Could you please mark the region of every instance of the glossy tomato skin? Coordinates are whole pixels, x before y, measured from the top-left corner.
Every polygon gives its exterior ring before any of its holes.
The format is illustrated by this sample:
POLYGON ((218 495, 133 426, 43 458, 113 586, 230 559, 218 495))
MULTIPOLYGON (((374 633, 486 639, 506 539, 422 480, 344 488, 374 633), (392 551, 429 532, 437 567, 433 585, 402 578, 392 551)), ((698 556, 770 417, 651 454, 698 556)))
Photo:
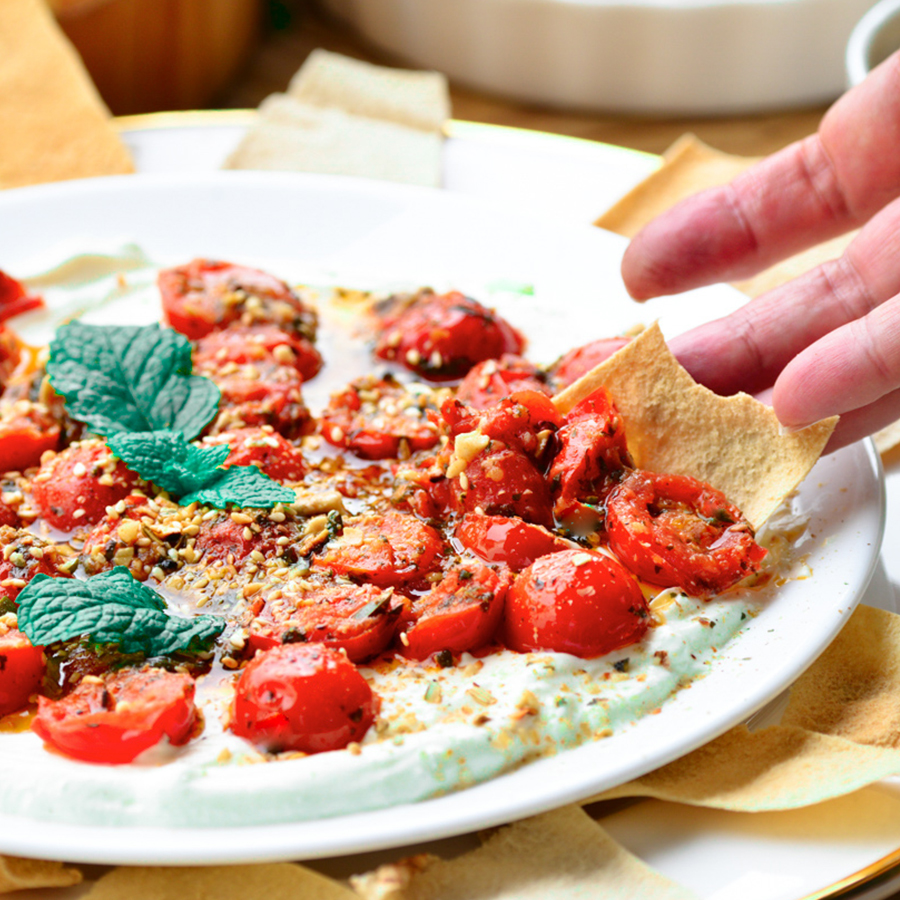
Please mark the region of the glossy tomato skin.
POLYGON ((59 423, 45 410, 38 405, 25 403, 25 408, 21 412, 17 410, 18 403, 0 418, 0 472, 20 471, 40 465, 42 455, 49 450, 55 450, 60 446, 61 430, 59 423))
POLYGON ((562 652, 585 658, 594 658, 637 642, 642 639, 650 624, 647 604, 635 580, 620 563, 602 554, 580 550, 567 550, 538 559, 519 575, 507 597, 503 633, 505 643, 512 649, 523 652, 540 651, 562 652))
POLYGON ((28 294, 24 285, 4 272, 0 270, 0 321, 4 321, 9 318, 44 306, 44 301, 40 296, 28 294))
POLYGON ((73 691, 58 701, 40 697, 38 713, 31 727, 44 741, 63 754, 85 762, 109 764, 125 764, 133 761, 138 755, 166 738, 175 746, 189 741, 196 720, 193 679, 186 675, 149 667, 142 669, 126 669, 101 677, 85 678, 73 691))
POLYGON ((227 445, 232 449, 222 467, 255 465, 272 479, 282 482, 298 482, 302 480, 307 471, 306 462, 300 449, 269 427, 250 427, 224 432, 204 438, 201 443, 205 446, 227 445))
POLYGON ((187 264, 161 271, 158 277, 164 315, 168 323, 191 340, 197 340, 215 330, 236 322, 246 325, 272 324, 289 331, 303 334, 310 339, 315 335, 316 316, 283 281, 265 272, 248 267, 220 261, 196 259, 187 264))
POLYGON ((428 395, 415 396, 392 377, 378 378, 367 376, 352 383, 343 390, 333 394, 327 407, 323 412, 320 424, 321 433, 330 444, 353 452, 362 458, 371 460, 397 458, 405 444, 405 456, 417 451, 431 448, 439 442, 441 433, 437 420, 437 410, 431 406, 428 395))
POLYGON ((266 650, 281 644, 314 643, 344 651, 351 662, 361 662, 377 655, 386 649, 393 638, 401 607, 392 605, 390 592, 368 584, 338 583, 304 584, 304 590, 298 590, 295 582, 286 581, 275 597, 264 598, 264 606, 253 618, 248 627, 248 645, 252 651, 266 650))
POLYGON ((258 653, 242 672, 237 684, 230 730, 268 752, 295 751, 314 753, 340 749, 363 738, 374 720, 379 704, 367 682, 344 654, 336 650, 316 644, 286 644, 258 653))
POLYGON ((570 351, 558 360, 550 371, 551 378, 558 391, 565 388, 603 362, 628 343, 630 339, 625 337, 601 338, 570 351))
POLYGON ((125 464, 116 458, 102 440, 88 440, 75 443, 43 462, 32 483, 34 501, 43 518, 57 529, 68 531, 96 524, 104 517, 107 508, 129 495, 139 482, 139 477, 128 469, 125 464))
POLYGON ((21 710, 28 704, 30 696, 40 689, 46 666, 46 662, 42 648, 33 646, 25 634, 14 628, 0 631, 0 717, 21 710))
POLYGON ((373 514, 344 520, 342 533, 334 536, 312 560, 314 568, 368 582, 381 587, 398 587, 418 581, 438 566, 444 546, 438 531, 411 516, 392 511, 381 515, 373 514))
POLYGON ((435 653, 445 650, 455 654, 477 650, 493 640, 503 616, 503 604, 512 579, 511 573, 504 567, 493 569, 475 560, 464 560, 444 573, 442 580, 414 602, 412 608, 413 623, 401 638, 403 655, 413 659, 423 660, 435 653))
POLYGON ((627 447, 624 423, 605 390, 601 388, 577 405, 566 417, 565 423, 556 434, 557 451, 547 474, 553 489, 553 513, 558 522, 578 533, 584 526, 584 522, 594 520, 597 529, 602 523, 602 508, 607 495, 634 465, 627 447))
POLYGON ((487 562, 507 564, 514 572, 519 572, 542 556, 572 548, 571 543, 559 537, 544 527, 513 517, 467 513, 457 526, 455 535, 462 545, 487 562))
POLYGON ((740 512, 721 492, 698 480, 684 476, 661 475, 639 470, 631 474, 613 491, 607 502, 607 525, 610 547, 629 569, 652 585, 680 587, 693 596, 707 598, 722 592, 758 570, 767 552, 755 542, 752 529, 740 512))
POLYGON ((552 393, 542 372, 533 364, 524 358, 513 354, 505 354, 498 359, 490 359, 478 364, 470 370, 457 389, 456 399, 472 409, 485 409, 495 406, 514 393, 521 391, 533 391, 548 395, 552 393))
POLYGON ((484 360, 498 358, 505 353, 519 354, 524 346, 524 340, 519 332, 493 311, 457 291, 442 295, 422 293, 397 312, 386 317, 382 323, 381 334, 374 351, 379 358, 398 362, 421 376, 433 380, 460 379, 476 364, 484 360))

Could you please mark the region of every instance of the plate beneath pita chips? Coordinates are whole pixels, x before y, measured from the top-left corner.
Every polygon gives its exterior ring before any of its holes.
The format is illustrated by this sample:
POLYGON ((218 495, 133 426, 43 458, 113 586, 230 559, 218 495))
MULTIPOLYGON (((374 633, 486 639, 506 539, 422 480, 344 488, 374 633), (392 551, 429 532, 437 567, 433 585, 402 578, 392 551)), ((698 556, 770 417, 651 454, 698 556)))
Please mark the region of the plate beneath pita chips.
MULTIPOLYGON (((801 546, 806 566, 739 635, 718 651, 706 674, 648 716, 608 738, 540 760, 470 788, 430 800, 319 819, 300 789, 290 788, 291 818, 269 824, 239 825, 241 813, 258 800, 256 779, 272 779, 285 763, 233 768, 231 781, 208 779, 178 758, 165 765, 102 770, 103 802, 126 823, 115 828, 84 823, 75 797, 96 778, 97 768, 57 759, 35 777, 34 792, 52 780, 54 804, 39 815, 0 809, 0 853, 106 863, 193 864, 311 858, 406 844, 498 824, 578 800, 649 771, 706 742, 744 719, 795 680, 840 630, 864 590, 877 557, 883 523, 883 494, 877 457, 869 444, 858 444, 821 460, 790 501, 792 519, 809 521, 801 546), (162 827, 146 827, 137 808, 122 812, 121 796, 137 793, 163 771, 178 784, 225 792, 234 813, 230 825, 192 827, 191 818, 162 827)), ((728 288, 714 288, 638 307, 627 298, 617 273, 625 241, 592 227, 565 227, 436 191, 319 176, 228 172, 200 176, 133 176, 9 191, 0 197, 0 267, 16 275, 38 270, 52 255, 133 242, 162 265, 204 255, 260 266, 296 282, 387 290, 430 284, 437 289, 458 288, 497 308, 532 338, 531 357, 548 361, 575 345, 657 320, 669 336, 742 304, 745 298, 728 288)), ((21 318, 22 334, 35 342, 46 340, 47 322, 21 318)), ((0 766, 14 766, 9 741, 0 740, 0 766)), ((128 311, 134 323, 157 312, 139 308, 128 311)))

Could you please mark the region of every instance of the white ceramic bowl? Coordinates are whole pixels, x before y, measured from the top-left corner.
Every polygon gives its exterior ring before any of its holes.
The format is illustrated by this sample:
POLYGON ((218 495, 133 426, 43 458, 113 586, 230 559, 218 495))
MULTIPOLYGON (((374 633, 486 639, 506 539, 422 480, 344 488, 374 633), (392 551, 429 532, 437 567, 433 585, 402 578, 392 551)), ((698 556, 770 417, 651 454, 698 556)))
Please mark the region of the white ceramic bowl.
POLYGON ((729 114, 825 103, 840 94, 845 84, 843 55, 851 30, 873 0, 319 0, 332 13, 353 25, 367 40, 414 65, 442 71, 457 83, 523 101, 577 109, 655 114, 729 114))
POLYGON ((900 0, 881 0, 864 15, 852 32, 846 49, 846 61, 847 79, 850 86, 854 86, 863 80, 872 69, 882 62, 895 51, 900 50, 900 0))

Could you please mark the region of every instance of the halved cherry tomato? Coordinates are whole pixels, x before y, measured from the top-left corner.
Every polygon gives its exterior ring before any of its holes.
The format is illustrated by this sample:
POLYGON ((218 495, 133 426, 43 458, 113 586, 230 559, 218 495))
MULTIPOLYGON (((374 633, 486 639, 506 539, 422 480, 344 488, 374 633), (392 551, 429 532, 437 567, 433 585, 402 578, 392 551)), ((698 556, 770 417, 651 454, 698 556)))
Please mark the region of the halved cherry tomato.
POLYGON ((313 565, 318 568, 331 570, 336 574, 358 578, 383 587, 399 586, 421 578, 436 567, 443 543, 437 531, 411 516, 389 511, 382 515, 375 514, 345 519, 341 533, 327 542, 323 551, 312 558, 313 565))
POLYGON ((63 558, 56 545, 45 541, 25 530, 16 530, 10 527, 0 527, 0 544, 3 548, 0 558, 0 600, 16 600, 23 587, 40 573, 52 577, 68 577, 69 573, 60 571, 56 566, 63 558))
POLYGON ((270 753, 291 750, 313 753, 340 749, 363 738, 374 720, 379 704, 367 682, 342 652, 316 644, 285 644, 257 654, 243 671, 237 683, 233 712, 229 726, 233 732, 270 753))
POLYGON ((595 527, 602 523, 602 505, 609 492, 633 466, 627 447, 623 420, 602 387, 577 405, 566 417, 566 423, 557 433, 558 450, 547 475, 553 487, 554 513, 557 520, 575 532, 582 531, 586 521, 593 521, 595 527))
POLYGON ((15 404, 0 416, 0 472, 21 471, 39 465, 44 452, 57 449, 60 443, 61 431, 59 423, 41 406, 27 402, 15 404))
POLYGON ((53 526, 65 531, 96 524, 104 517, 107 508, 129 495, 141 479, 116 458, 103 440, 88 440, 75 443, 43 462, 39 471, 32 481, 32 489, 35 503, 43 518, 53 526))
POLYGON ((371 658, 384 650, 392 639, 401 607, 391 605, 391 591, 378 588, 371 584, 331 583, 315 585, 303 584, 304 590, 299 589, 296 582, 286 581, 275 597, 266 599, 264 607, 250 622, 248 644, 255 652, 288 643, 315 643, 344 650, 351 661, 358 662, 371 658))
POLYGON ((45 305, 43 299, 39 296, 29 294, 23 284, 0 270, 0 322, 25 312, 40 308, 45 305))
POLYGON ((471 369, 457 389, 456 398, 469 407, 475 409, 485 409, 496 405, 503 399, 518 391, 534 391, 548 395, 552 393, 539 369, 525 358, 511 354, 505 354, 498 359, 490 359, 480 363, 471 369))
POLYGON ((706 598, 725 590, 758 570, 767 551, 755 542, 753 530, 738 508, 728 502, 722 493, 709 485, 687 476, 661 475, 639 470, 629 475, 607 499, 607 527, 610 547, 629 569, 649 583, 665 587, 676 586, 697 597, 706 598))
POLYGON ((245 325, 270 324, 314 338, 316 316, 283 281, 263 271, 226 262, 196 259, 188 264, 159 272, 158 281, 164 314, 169 324, 191 340, 197 340, 212 331, 238 321, 245 325))
POLYGON ((38 712, 31 728, 46 742, 64 754, 86 762, 113 764, 128 763, 166 737, 174 746, 188 742, 195 723, 194 682, 188 675, 152 668, 122 670, 101 678, 88 676, 69 694, 57 701, 40 696, 38 712))
POLYGON ((519 354, 525 345, 521 334, 495 312, 458 292, 439 295, 425 292, 418 295, 407 305, 383 319, 380 336, 374 352, 380 358, 399 362, 414 372, 433 380, 461 378, 477 363, 487 359, 498 358, 505 353, 519 354))
POLYGON ((604 361, 628 343, 630 339, 625 337, 612 337, 599 339, 570 351, 558 360, 550 370, 550 376, 559 390, 573 383, 604 361))
POLYGON ((522 518, 467 513, 457 527, 455 535, 462 545, 487 562, 504 563, 517 572, 526 567, 542 556, 572 548, 571 544, 540 525, 526 522, 522 518))
POLYGON ((213 518, 202 521, 194 543, 195 550, 203 555, 203 562, 207 565, 216 561, 227 561, 239 565, 256 550, 267 556, 275 555, 280 548, 277 541, 283 537, 293 544, 300 537, 297 523, 290 519, 280 522, 269 518, 269 512, 249 509, 242 512, 254 520, 248 524, 235 520, 230 512, 222 511, 213 518))
POLYGON ((232 323, 226 327, 211 332, 198 340, 196 354, 215 359, 221 367, 231 363, 239 365, 282 365, 296 369, 305 381, 312 379, 321 369, 323 362, 321 356, 311 340, 301 334, 289 332, 270 324, 260 324, 249 326, 232 323))
POLYGON ((518 576, 507 597, 503 632, 505 641, 510 648, 523 652, 540 650, 569 653, 584 658, 593 658, 639 641, 648 629, 650 621, 646 602, 634 578, 617 561, 598 553, 579 550, 568 550, 540 558, 518 576))
POLYGON ((270 426, 237 429, 206 437, 200 443, 205 446, 228 444, 231 450, 222 467, 256 465, 266 474, 277 481, 288 482, 298 482, 302 480, 307 471, 306 462, 300 449, 275 432, 270 426))
POLYGON ((24 708, 28 703, 30 696, 38 691, 41 685, 46 665, 43 649, 32 645, 26 635, 14 628, 3 630, 0 625, 0 717, 24 708))
POLYGON ((476 650, 492 640, 502 619, 504 601, 512 579, 511 574, 505 567, 495 570, 475 560, 469 560, 457 564, 444 573, 441 581, 425 594, 414 601, 411 612, 414 622, 401 637, 404 655, 421 661, 436 652, 446 650, 456 654, 476 650))
POLYGON ((320 426, 323 436, 332 445, 348 449, 365 459, 396 458, 404 441, 406 445, 406 454, 432 447, 440 441, 441 431, 435 420, 437 411, 431 402, 431 393, 412 393, 390 376, 380 379, 368 376, 355 381, 331 397, 328 407, 323 412, 320 426))

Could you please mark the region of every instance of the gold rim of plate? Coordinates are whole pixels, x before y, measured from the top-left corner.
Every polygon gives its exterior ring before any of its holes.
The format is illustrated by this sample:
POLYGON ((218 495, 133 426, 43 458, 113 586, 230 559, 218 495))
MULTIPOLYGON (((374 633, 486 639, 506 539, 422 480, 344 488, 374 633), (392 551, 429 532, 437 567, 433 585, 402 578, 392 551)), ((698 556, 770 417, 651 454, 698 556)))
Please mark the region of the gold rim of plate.
MULTIPOLYGON (((158 130, 221 125, 250 126, 258 116, 255 109, 225 109, 221 110, 200 110, 148 113, 116 117, 113 121, 118 131, 158 130)), ((649 160, 659 160, 658 156, 646 152, 576 137, 507 126, 451 119, 444 128, 445 136, 461 139, 494 133, 527 135, 529 139, 540 139, 557 145, 563 143, 608 148, 622 154, 649 160)), ((900 848, 888 855, 828 886, 802 898, 802 900, 824 900, 842 895, 859 888, 900 865, 900 848)))

